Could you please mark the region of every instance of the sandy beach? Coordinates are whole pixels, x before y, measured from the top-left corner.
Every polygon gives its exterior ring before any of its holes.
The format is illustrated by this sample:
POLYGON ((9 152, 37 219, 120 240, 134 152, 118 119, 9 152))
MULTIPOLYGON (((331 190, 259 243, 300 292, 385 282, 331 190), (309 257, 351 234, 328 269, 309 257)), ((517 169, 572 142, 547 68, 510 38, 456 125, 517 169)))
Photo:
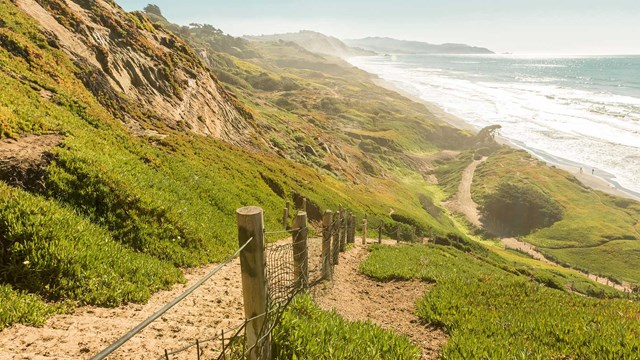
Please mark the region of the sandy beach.
MULTIPOLYGON (((533 150, 517 144, 503 137, 498 136, 497 140, 501 143, 517 149, 522 149, 528 151, 533 155, 544 161, 550 166, 554 166, 567 172, 573 175, 584 185, 590 188, 612 195, 640 201, 640 194, 636 193, 621 186, 615 182, 613 175, 595 168, 592 175, 592 168, 586 165, 559 158, 542 152, 533 150)), ((447 112, 436 104, 426 101, 400 88, 388 81, 379 78, 372 74, 374 83, 379 86, 398 93, 416 102, 423 104, 436 118, 457 128, 473 132, 480 130, 462 119, 454 115, 447 112)))

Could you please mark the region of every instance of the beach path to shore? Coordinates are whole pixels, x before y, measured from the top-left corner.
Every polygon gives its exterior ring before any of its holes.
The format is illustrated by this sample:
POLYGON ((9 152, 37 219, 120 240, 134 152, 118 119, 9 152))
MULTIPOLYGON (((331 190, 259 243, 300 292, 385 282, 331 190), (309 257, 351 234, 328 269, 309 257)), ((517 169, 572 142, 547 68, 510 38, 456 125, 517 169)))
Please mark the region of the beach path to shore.
MULTIPOLYGON (((471 224, 479 228, 483 228, 478 210, 478 206, 472 198, 471 193, 471 186, 473 182, 474 175, 478 165, 487 160, 486 157, 479 160, 475 160, 465 168, 458 190, 452 201, 445 203, 444 206, 452 212, 461 212, 471 224)), ((550 265, 561 267, 562 266, 548 259, 531 244, 514 238, 502 238, 501 241, 505 248, 519 251, 528 255, 534 259, 550 265)), ((610 286, 620 291, 632 292, 632 288, 630 284, 626 283, 618 284, 611 282, 609 279, 592 274, 580 271, 574 269, 575 272, 587 277, 594 281, 604 285, 610 286)))

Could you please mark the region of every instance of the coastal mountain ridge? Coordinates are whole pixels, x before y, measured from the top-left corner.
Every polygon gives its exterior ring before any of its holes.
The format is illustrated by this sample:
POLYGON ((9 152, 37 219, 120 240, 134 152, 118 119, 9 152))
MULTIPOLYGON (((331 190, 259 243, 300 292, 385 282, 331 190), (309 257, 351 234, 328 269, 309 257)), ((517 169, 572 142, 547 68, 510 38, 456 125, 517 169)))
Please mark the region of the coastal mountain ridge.
POLYGON ((314 31, 304 30, 294 33, 290 33, 254 36, 246 35, 242 38, 252 41, 287 41, 295 43, 307 50, 318 54, 327 55, 344 59, 357 56, 368 56, 391 53, 400 54, 494 54, 494 52, 486 48, 453 43, 439 44, 432 44, 424 42, 400 40, 387 37, 368 37, 360 39, 349 39, 343 40, 314 31))
POLYGON ((482 47, 470 46, 465 44, 447 43, 438 45, 424 42, 416 41, 399 40, 387 37, 367 37, 360 39, 348 39, 342 40, 346 45, 385 54, 389 53, 402 54, 494 54, 494 52, 486 48, 482 47))
POLYGON ((375 55, 376 53, 372 51, 361 49, 356 47, 348 46, 342 41, 336 37, 328 36, 318 32, 306 30, 304 30, 294 33, 253 36, 246 35, 242 38, 252 41, 289 41, 297 44, 307 50, 315 53, 343 58, 358 56, 366 56, 375 55))

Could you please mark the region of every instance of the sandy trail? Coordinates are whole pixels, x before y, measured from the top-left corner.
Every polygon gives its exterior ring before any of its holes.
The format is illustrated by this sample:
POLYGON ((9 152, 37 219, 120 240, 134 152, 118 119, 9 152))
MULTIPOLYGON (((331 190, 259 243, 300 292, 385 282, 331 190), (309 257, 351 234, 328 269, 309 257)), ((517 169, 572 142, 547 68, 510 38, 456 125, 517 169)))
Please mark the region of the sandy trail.
POLYGON ((487 157, 483 157, 482 159, 473 161, 463 172, 461 181, 458 188, 458 192, 451 201, 445 204, 445 207, 454 212, 459 212, 465 215, 465 216, 470 223, 479 228, 483 228, 481 222, 477 204, 473 200, 471 196, 471 187, 475 171, 480 164, 487 160, 487 157))
MULTIPOLYGON (((20 325, 15 325, 0 332, 0 359, 76 359, 89 358, 105 348, 180 294, 215 268, 217 264, 185 270, 186 284, 175 285, 171 290, 159 292, 153 295, 147 305, 131 304, 111 309, 89 306, 78 308, 73 314, 53 316, 43 327, 37 328, 20 325)), ((239 258, 236 258, 227 265, 185 299, 148 326, 112 354, 108 359, 154 359, 163 355, 165 350, 175 350, 199 340, 211 338, 243 322, 244 318, 239 258)), ((203 344, 204 355, 209 357, 218 356, 217 352, 221 346, 220 340, 203 344)), ((196 350, 194 348, 170 359, 196 359, 196 350)), ((319 258, 314 252, 319 248, 320 239, 310 239, 310 257, 319 258)), ((277 244, 288 242, 284 239, 277 244)))
MULTIPOLYGON (((147 304, 131 304, 110 309, 88 306, 78 308, 73 314, 53 316, 44 326, 37 328, 20 325, 14 325, 0 332, 0 359, 88 359, 119 338, 218 266, 214 265, 185 270, 186 284, 175 285, 171 290, 155 293, 147 304)), ((241 323, 244 319, 239 260, 235 259, 222 269, 184 300, 135 336, 112 354, 108 359, 155 359, 163 355, 165 349, 174 350, 200 340, 217 336, 222 331, 241 323)), ((368 279, 358 273, 358 265, 368 253, 363 245, 358 245, 348 252, 341 254, 340 264, 335 268, 335 285, 325 291, 314 291, 323 306, 328 307, 335 303, 338 311, 348 319, 371 320, 380 325, 410 336, 415 343, 421 345, 427 355, 425 359, 435 358, 438 349, 445 340, 444 333, 421 326, 414 314, 416 300, 423 295, 427 285, 419 282, 400 282, 380 283, 368 279)), ((320 275, 321 239, 309 239, 310 275, 312 279, 320 275)), ((205 358, 216 357, 221 341, 213 341, 203 345, 205 358)), ((171 359, 196 359, 196 352, 194 348, 171 359)))
MULTIPOLYGON (((175 285, 171 290, 159 292, 153 295, 147 305, 131 304, 111 309, 89 306, 78 308, 73 314, 53 316, 43 327, 35 328, 17 324, 0 332, 0 359, 87 359, 98 353, 187 289, 215 268, 217 264, 202 267, 185 270, 186 284, 175 285)), ((175 350, 199 340, 212 338, 244 321, 244 316, 239 259, 237 257, 185 299, 148 326, 112 354, 108 359, 155 359, 163 355, 165 350, 175 350)), ((310 277, 318 276, 321 247, 321 239, 309 239, 310 277)), ((222 343, 218 340, 205 343, 202 347, 206 358, 216 358, 222 343)), ((170 359, 195 359, 197 351, 193 348, 174 356, 170 359)), ((290 240, 280 240, 278 245, 290 242, 290 240)))
MULTIPOLYGON (((440 349, 446 342, 446 335, 440 330, 423 325, 415 314, 417 300, 423 296, 429 285, 420 281, 399 281, 381 282, 375 281, 359 273, 359 265, 366 257, 368 253, 366 246, 358 244, 349 251, 341 254, 339 266, 335 268, 333 283, 327 289, 317 288, 313 291, 314 298, 323 309, 334 309, 341 315, 349 320, 369 320, 378 325, 409 337, 411 341, 422 349, 422 359, 436 359, 440 349)), ((373 238, 368 240, 373 243, 373 238)), ((395 244, 395 241, 387 243, 395 244)))
MULTIPOLYGON (((35 328, 16 324, 0 333, 0 359, 86 359, 96 354, 177 296, 213 269, 216 265, 186 270, 187 283, 183 285, 176 285, 169 291, 163 291, 154 295, 146 305, 132 304, 111 309, 95 307, 81 307, 72 314, 53 316, 43 327, 35 328)), ((229 328, 243 321, 243 315, 239 260, 235 259, 187 298, 126 343, 112 355, 109 359, 155 359, 163 354, 165 348, 172 350, 193 342, 197 339, 202 339, 218 335, 221 330, 229 328)), ((183 354, 180 358, 195 359, 195 350, 183 354)), ((218 344, 208 344, 205 351, 212 351, 211 346, 218 344)))
MULTIPOLYGON (((524 253, 539 261, 556 266, 562 266, 544 257, 544 255, 537 251, 533 245, 513 238, 503 238, 501 241, 505 248, 519 251, 524 253)), ((617 284, 604 277, 596 276, 596 275, 573 269, 574 271, 581 274, 598 283, 612 287, 620 291, 627 292, 631 292, 632 288, 631 284, 624 282, 621 284, 617 284)))
MULTIPOLYGON (((464 170, 461 182, 458 188, 458 192, 455 196, 454 199, 445 205, 449 210, 462 212, 470 223, 479 228, 483 227, 480 218, 477 205, 471 196, 471 187, 474 175, 478 165, 488 159, 485 157, 480 160, 475 160, 464 170)), ((531 244, 512 238, 502 238, 501 243, 508 249, 516 250, 524 253, 539 261, 556 266, 561 267, 562 266, 548 259, 531 244)), ((610 286, 620 291, 631 292, 632 288, 630 284, 626 283, 618 284, 611 282, 609 279, 585 272, 574 270, 592 280, 604 285, 610 286)))
POLYGON ((557 265, 557 264, 549 260, 536 250, 534 246, 528 243, 520 241, 514 238, 502 238, 501 243, 508 249, 516 250, 521 252, 527 254, 533 258, 542 262, 553 265, 557 265))

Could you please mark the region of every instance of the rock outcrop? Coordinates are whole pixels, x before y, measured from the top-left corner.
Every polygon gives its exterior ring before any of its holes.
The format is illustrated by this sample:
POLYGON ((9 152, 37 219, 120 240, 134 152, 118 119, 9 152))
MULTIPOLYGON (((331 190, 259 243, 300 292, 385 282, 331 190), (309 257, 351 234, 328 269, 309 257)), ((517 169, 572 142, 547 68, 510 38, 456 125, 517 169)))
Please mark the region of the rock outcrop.
POLYGON ((134 131, 142 133, 151 124, 213 137, 235 144, 247 143, 246 136, 252 129, 248 120, 251 116, 233 97, 222 88, 214 76, 184 42, 172 34, 149 22, 145 16, 139 13, 127 13, 110 0, 14 0, 16 4, 39 23, 49 38, 69 55, 79 69, 78 76, 105 107, 112 110, 132 105, 143 111, 139 117, 125 110, 120 118, 134 131))

